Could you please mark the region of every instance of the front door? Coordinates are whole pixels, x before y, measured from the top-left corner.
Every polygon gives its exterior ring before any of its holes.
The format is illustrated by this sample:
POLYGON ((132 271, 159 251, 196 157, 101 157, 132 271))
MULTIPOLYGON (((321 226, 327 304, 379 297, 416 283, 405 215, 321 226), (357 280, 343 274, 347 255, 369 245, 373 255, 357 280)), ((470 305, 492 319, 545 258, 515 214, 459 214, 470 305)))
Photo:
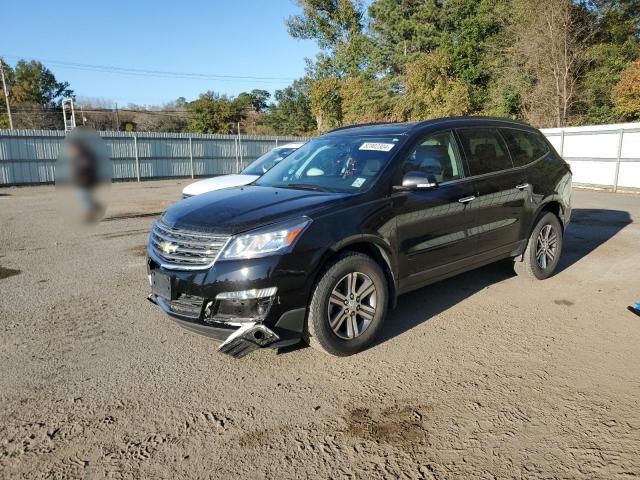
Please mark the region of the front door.
POLYGON ((438 187, 428 190, 419 190, 395 193, 393 197, 397 224, 398 254, 400 277, 400 291, 406 291, 449 274, 453 271, 463 270, 470 265, 474 250, 474 246, 468 234, 468 229, 472 226, 473 215, 471 208, 473 198, 477 195, 474 182, 466 178, 459 149, 452 130, 433 134, 420 141, 407 158, 402 167, 402 175, 410 171, 416 171, 434 175, 438 183, 438 187))

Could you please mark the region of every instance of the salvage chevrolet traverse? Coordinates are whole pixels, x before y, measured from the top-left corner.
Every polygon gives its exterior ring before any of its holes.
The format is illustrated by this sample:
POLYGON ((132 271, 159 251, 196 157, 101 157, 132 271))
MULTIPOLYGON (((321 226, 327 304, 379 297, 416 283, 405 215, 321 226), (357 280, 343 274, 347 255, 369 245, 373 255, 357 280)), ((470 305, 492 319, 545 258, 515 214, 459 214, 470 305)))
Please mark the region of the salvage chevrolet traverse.
POLYGON ((365 125, 339 128, 313 140, 295 151, 250 185, 216 191, 188 198, 171 206, 154 225, 148 241, 148 270, 152 293, 149 298, 182 326, 220 341, 220 351, 239 357, 261 347, 279 348, 302 341, 333 355, 351 355, 371 345, 381 331, 388 309, 394 306, 399 295, 448 277, 503 259, 512 259, 517 272, 535 279, 545 279, 556 271, 562 248, 563 234, 570 217, 571 170, 539 131, 519 121, 471 117, 442 119, 416 123, 365 125))

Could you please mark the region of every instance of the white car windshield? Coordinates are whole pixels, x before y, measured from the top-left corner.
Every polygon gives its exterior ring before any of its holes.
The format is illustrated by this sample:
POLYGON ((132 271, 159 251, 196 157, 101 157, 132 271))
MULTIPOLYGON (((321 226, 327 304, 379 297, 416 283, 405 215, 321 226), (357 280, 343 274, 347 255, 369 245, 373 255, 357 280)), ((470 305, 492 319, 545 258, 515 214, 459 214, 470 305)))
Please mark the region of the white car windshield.
POLYGON ((256 185, 276 187, 303 188, 312 190, 352 192, 369 187, 398 148, 403 139, 401 136, 341 136, 319 138, 304 145, 275 166, 256 181, 256 185))
POLYGON ((268 152, 257 159, 244 169, 241 173, 247 175, 256 175, 261 176, 288 155, 292 152, 296 150, 296 148, 277 148, 268 152))

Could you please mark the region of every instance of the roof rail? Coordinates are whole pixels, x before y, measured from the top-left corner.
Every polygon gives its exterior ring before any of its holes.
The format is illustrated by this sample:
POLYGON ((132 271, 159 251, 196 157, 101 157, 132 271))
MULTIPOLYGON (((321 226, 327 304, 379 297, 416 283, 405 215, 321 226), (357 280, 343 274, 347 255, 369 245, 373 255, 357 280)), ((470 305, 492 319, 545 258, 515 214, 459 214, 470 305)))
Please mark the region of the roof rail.
POLYGON ((415 122, 373 122, 356 124, 341 126, 325 132, 325 134, 348 129, 362 127, 381 125, 392 125, 406 123, 412 127, 410 128, 417 128, 432 123, 441 121, 462 120, 484 120, 501 121, 506 123, 517 124, 524 126, 531 127, 531 125, 523 121, 503 117, 481 116, 454 116, 450 117, 444 117, 436 118, 415 122))
POLYGON ((377 125, 385 125, 392 124, 395 122, 371 122, 367 123, 355 124, 347 125, 335 128, 326 132, 325 133, 325 134, 334 132, 347 129, 361 127, 377 125))
POLYGON ((529 127, 531 127, 531 125, 524 121, 520 120, 512 119, 504 117, 486 116, 480 116, 469 115, 465 116, 461 116, 443 117, 425 120, 418 122, 416 126, 421 126, 428 123, 432 123, 437 121, 456 120, 484 120, 501 121, 507 123, 517 124, 529 127))

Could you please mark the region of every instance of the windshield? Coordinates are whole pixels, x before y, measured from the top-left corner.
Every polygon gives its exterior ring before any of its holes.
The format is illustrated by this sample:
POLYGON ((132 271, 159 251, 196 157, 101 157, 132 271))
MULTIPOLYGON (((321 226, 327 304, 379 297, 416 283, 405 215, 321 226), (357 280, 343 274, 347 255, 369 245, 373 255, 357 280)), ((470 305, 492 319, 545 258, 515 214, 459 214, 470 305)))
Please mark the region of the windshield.
POLYGON ((270 151, 260 157, 244 169, 241 173, 248 175, 256 175, 261 176, 288 155, 292 152, 296 150, 296 148, 278 148, 270 151))
POLYGON ((402 137, 386 136, 336 136, 338 137, 319 138, 304 145, 262 176, 255 185, 277 187, 306 188, 313 190, 355 192, 369 186, 386 164, 400 144, 402 137))

